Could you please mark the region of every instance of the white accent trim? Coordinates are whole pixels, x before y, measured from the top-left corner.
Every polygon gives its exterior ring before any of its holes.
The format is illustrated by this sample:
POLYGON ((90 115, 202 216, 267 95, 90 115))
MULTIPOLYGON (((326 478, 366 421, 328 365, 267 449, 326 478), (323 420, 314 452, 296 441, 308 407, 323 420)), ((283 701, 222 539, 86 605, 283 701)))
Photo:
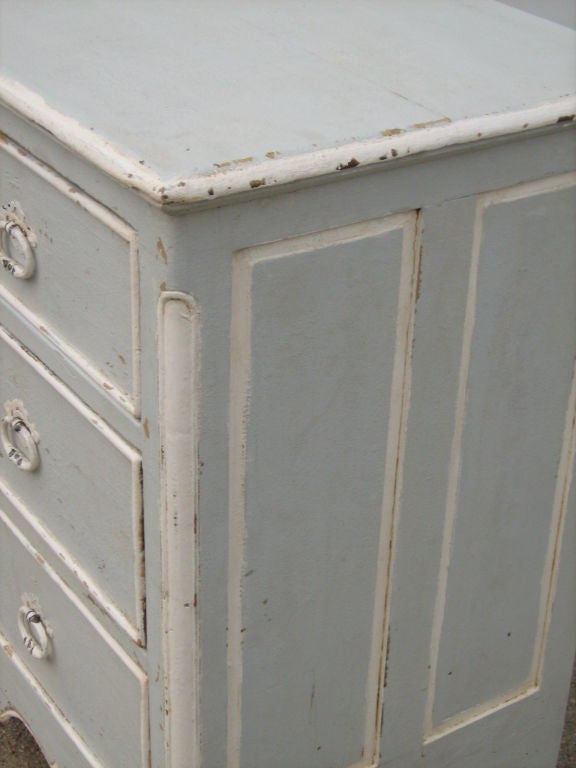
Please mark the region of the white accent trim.
POLYGON ((200 668, 200 644, 198 615, 199 575, 197 505, 198 486, 199 334, 200 314, 193 297, 183 293, 168 291, 161 294, 158 309, 159 334, 161 455, 161 525, 163 590, 162 619, 164 682, 164 735, 166 768, 199 768, 201 763, 199 690, 200 668))
MULTIPOLYGON (((149 730, 148 677, 142 669, 124 650, 117 642, 101 625, 70 588, 41 556, 20 531, 5 512, 0 507, 0 520, 44 572, 45 576, 50 579, 74 606, 120 661, 138 682, 140 689, 140 721, 142 765, 146 766, 149 762, 149 730)), ((60 711, 30 674, 26 671, 25 677, 29 677, 46 704, 56 717, 60 711)), ((12 651, 11 659, 17 664, 16 652, 12 651)), ((5 640, 2 644, 5 651, 9 643, 5 640)), ((88 759, 88 753, 82 752, 88 759)), ((76 741, 77 746, 82 742, 76 741)))
POLYGON ((380 738, 384 708, 384 699, 388 662, 392 576, 395 550, 395 538, 401 499, 407 424, 411 390, 411 358, 421 254, 421 213, 406 215, 404 224, 401 277, 400 281, 393 375, 391 389, 383 492, 382 511, 374 603, 371 656, 366 688, 366 713, 364 753, 372 768, 378 766, 380 751, 380 738))
POLYGON ((391 385, 389 422, 383 485, 383 500, 371 648, 366 687, 366 715, 364 738, 366 760, 361 765, 367 767, 377 763, 382 709, 381 695, 385 669, 383 661, 388 624, 391 559, 389 552, 394 530, 395 507, 400 491, 400 472, 397 466, 397 455, 402 458, 409 392, 409 362, 414 315, 419 252, 418 217, 414 211, 244 249, 235 253, 233 263, 231 321, 230 401, 229 408, 230 435, 228 617, 228 768, 239 768, 242 731, 243 636, 242 631, 242 583, 244 568, 246 446, 247 421, 250 403, 252 286, 252 271, 255 264, 378 236, 399 229, 403 229, 402 263, 400 280, 394 366, 391 385))
POLYGON ((112 382, 84 355, 60 336, 44 326, 46 322, 29 310, 25 304, 11 294, 7 287, 0 283, 0 297, 9 305, 15 308, 33 327, 41 332, 61 354, 70 359, 78 367, 85 372, 114 399, 136 417, 140 417, 141 397, 140 368, 141 345, 140 334, 140 302, 138 248, 138 239, 136 231, 116 215, 17 145, 6 139, 1 139, 0 149, 45 181, 65 197, 72 201, 126 242, 129 250, 129 260, 131 295, 132 394, 128 395, 112 382))
MULTIPOLYGON (((37 358, 0 324, 0 338, 68 403, 102 435, 130 463, 132 494, 132 504, 131 513, 133 540, 135 603, 136 625, 125 617, 118 608, 111 609, 110 600, 94 585, 92 579, 87 579, 85 589, 95 600, 98 606, 106 613, 142 648, 145 644, 144 607, 145 595, 143 531, 142 462, 140 453, 120 437, 110 426, 71 391, 37 358)), ((0 480, 0 490, 41 537, 78 579, 80 579, 81 570, 73 559, 46 530, 42 524, 8 489, 0 480)))
POLYGON ((554 498, 547 555, 542 576, 538 627, 531 668, 527 680, 520 685, 489 700, 460 712, 435 725, 433 719, 440 645, 446 604, 449 568, 452 554, 458 490, 462 459, 462 440, 466 417, 466 398, 476 312, 478 272, 485 211, 491 206, 568 188, 576 185, 576 171, 479 195, 477 201, 463 337, 454 433, 452 443, 441 559, 433 622, 430 650, 430 674, 424 724, 424 744, 430 743, 520 700, 528 697, 539 690, 559 560, 559 553, 565 516, 565 510, 572 474, 574 455, 576 408, 576 365, 573 374, 572 388, 567 409, 560 464, 554 498))
MULTIPOLYGON (((4 635, 0 631, 0 646, 9 662, 16 670, 18 674, 32 690, 35 696, 50 713, 59 726, 89 765, 93 768, 106 768, 95 756, 72 726, 70 722, 47 694, 13 650, 4 635)), ((0 714, 0 723, 4 722, 14 715, 28 726, 23 717, 15 709, 8 709, 0 714)))
POLYGON ((576 97, 568 96, 523 110, 464 119, 439 125, 417 126, 399 135, 387 136, 328 149, 251 164, 244 167, 195 175, 183 178, 167 179, 148 169, 104 138, 49 106, 40 96, 6 77, 0 75, 0 101, 23 117, 47 131, 66 146, 124 185, 138 191, 158 205, 185 206, 200 202, 208 202, 245 192, 259 193, 268 188, 303 181, 315 177, 340 173, 354 159, 359 167, 388 164, 401 158, 498 137, 552 127, 560 120, 576 113, 576 97))
POLYGON ((81 585, 83 593, 101 610, 123 629, 134 642, 139 641, 138 633, 118 608, 110 601, 109 597, 94 584, 91 577, 87 574, 73 557, 59 542, 42 523, 40 518, 30 512, 20 499, 12 492, 0 478, 0 493, 26 522, 59 559, 81 585))

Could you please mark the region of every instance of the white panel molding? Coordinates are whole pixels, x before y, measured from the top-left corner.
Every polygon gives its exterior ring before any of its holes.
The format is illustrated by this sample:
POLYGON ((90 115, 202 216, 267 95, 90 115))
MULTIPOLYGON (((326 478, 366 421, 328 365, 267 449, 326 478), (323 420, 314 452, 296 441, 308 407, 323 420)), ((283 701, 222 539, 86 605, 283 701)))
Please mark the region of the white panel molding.
POLYGON ((485 211, 491 206, 566 189, 576 185, 576 173, 570 173, 526 183, 484 194, 478 196, 475 217, 459 376, 458 391, 455 412, 455 427, 453 435, 449 468, 442 548, 430 647, 430 673, 424 723, 424 744, 430 743, 536 693, 540 687, 548 631, 559 562, 560 549, 567 501, 571 481, 574 458, 576 407, 576 365, 573 374, 571 391, 567 408, 561 456, 553 504, 547 555, 542 574, 539 617, 531 667, 523 683, 499 695, 450 717, 438 724, 434 723, 434 706, 441 639, 446 604, 448 581, 458 503, 458 490, 462 461, 462 441, 466 415, 466 398, 476 312, 478 273, 485 211))
POLYGON ((75 560, 47 530, 36 516, 32 514, 0 479, 0 490, 29 524, 81 583, 89 596, 94 599, 96 605, 107 614, 141 647, 145 647, 145 582, 142 471, 142 459, 140 453, 125 441, 97 414, 93 411, 41 362, 4 328, 0 324, 0 339, 15 352, 70 405, 85 419, 104 436, 107 441, 129 462, 131 475, 131 513, 134 568, 135 606, 136 623, 131 622, 87 576, 84 580, 81 570, 75 560))
MULTIPOLYGON (((119 644, 100 624, 71 589, 36 550, 14 524, 6 513, 0 507, 0 520, 12 534, 43 571, 46 578, 51 580, 81 614, 117 658, 138 682, 140 693, 140 712, 141 758, 143 767, 149 765, 150 743, 148 677, 139 665, 135 663, 119 644)), ((33 687, 52 713, 59 721, 85 757, 96 767, 100 768, 100 764, 91 754, 61 712, 20 660, 6 639, 0 633, 0 643, 5 653, 16 666, 18 670, 33 687)))
POLYGON ((380 736, 384 711, 384 697, 388 667, 391 589, 398 517, 402 490, 403 469, 411 386, 411 355, 416 305, 419 289, 421 250, 421 214, 407 214, 404 229, 394 363, 391 391, 383 492, 383 496, 372 632, 371 654, 366 689, 366 715, 364 745, 364 755, 371 768, 377 768, 380 751, 380 736))
POLYGON ((161 294, 159 303, 160 419, 161 427, 161 525, 163 590, 162 623, 164 677, 164 731, 166 768, 197 768, 201 765, 199 688, 200 672, 200 642, 198 617, 199 571, 197 516, 198 496, 198 463, 199 353, 200 314, 194 298, 184 293, 168 291, 161 294))
POLYGON ((132 393, 128 395, 112 382, 78 350, 45 326, 44 321, 0 284, 0 297, 22 315, 28 323, 43 334, 61 354, 69 359, 92 379, 116 401, 135 417, 140 418, 141 402, 141 384, 140 380, 141 368, 140 309, 138 240, 136 231, 116 215, 64 178, 20 147, 7 139, 0 140, 0 149, 16 160, 56 189, 62 195, 72 201, 126 242, 128 249, 131 293, 132 379, 132 393))
POLYGON ((385 465, 383 469, 383 496, 371 645, 366 688, 366 713, 364 731, 364 760, 352 768, 373 768, 377 765, 382 714, 382 692, 385 685, 386 664, 385 660, 389 617, 390 586, 397 503, 401 490, 401 475, 410 388, 410 355, 418 282, 420 248, 419 213, 409 212, 245 249, 234 253, 231 310, 231 342, 229 418, 230 430, 228 609, 228 759, 227 768, 240 768, 242 724, 243 641, 242 626, 242 583, 244 568, 246 453, 247 423, 250 407, 252 296, 252 270, 257 263, 366 239, 401 229, 403 233, 398 309, 385 465))

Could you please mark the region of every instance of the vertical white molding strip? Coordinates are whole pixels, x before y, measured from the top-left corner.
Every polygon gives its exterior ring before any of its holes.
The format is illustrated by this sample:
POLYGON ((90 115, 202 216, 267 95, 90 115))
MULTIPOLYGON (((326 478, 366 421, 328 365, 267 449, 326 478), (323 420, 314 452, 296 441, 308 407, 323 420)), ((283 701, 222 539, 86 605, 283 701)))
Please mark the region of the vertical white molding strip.
POLYGON ((541 684, 547 642, 558 572, 567 504, 571 485, 575 455, 576 431, 576 360, 572 376, 572 384, 567 413, 557 482, 555 491, 554 506, 546 563, 542 579, 538 633, 535 645, 531 676, 531 681, 536 688, 541 684))
POLYGON ((167 768, 200 768, 199 688, 198 569, 197 507, 199 342, 199 312, 194 299, 187 294, 168 291, 161 295, 159 303, 159 335, 161 454, 161 523, 163 596, 164 732, 167 768))
POLYGON ((434 730, 433 713, 440 643, 445 610, 448 580, 457 504, 457 497, 461 466, 461 454, 463 433, 466 413, 466 397, 473 336, 476 317, 477 286, 480 251, 486 201, 485 197, 478 197, 473 234, 473 238, 463 335, 455 418, 455 428, 452 441, 447 493, 445 518, 438 585, 434 610, 430 652, 430 681, 425 713, 424 730, 425 741, 431 737, 434 730))
POLYGON ((402 261, 399 291, 396 333, 384 475, 382 507, 370 659, 366 691, 366 715, 364 741, 364 760, 360 765, 377 766, 379 761, 380 735, 384 710, 383 698, 388 661, 388 648, 391 584, 398 511, 401 494, 405 441, 411 384, 411 354, 420 261, 421 225, 421 213, 406 214, 402 223, 403 232, 402 261))
POLYGON ((244 552, 245 524, 246 427, 249 408, 249 395, 251 352, 251 295, 252 265, 239 254, 234 254, 233 269, 231 319, 231 355, 229 413, 229 453, 230 457, 229 480, 229 536, 228 591, 228 643, 227 647, 228 687, 227 719, 228 725, 227 748, 227 768, 240 768, 240 750, 242 723, 241 702, 243 668, 242 663, 242 576, 244 552))

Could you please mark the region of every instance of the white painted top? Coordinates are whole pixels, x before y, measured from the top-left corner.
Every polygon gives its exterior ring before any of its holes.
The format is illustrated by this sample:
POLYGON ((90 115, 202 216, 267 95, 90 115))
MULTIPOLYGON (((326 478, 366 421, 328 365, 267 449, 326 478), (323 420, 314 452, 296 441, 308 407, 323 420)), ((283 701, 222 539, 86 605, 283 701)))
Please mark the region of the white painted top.
POLYGON ((576 93, 576 44, 573 30, 491 0, 353 0, 273 0, 213 0, 209 3, 185 0, 79 3, 72 0, 29 0, 19 4, 17 14, 10 0, 0 0, 0 99, 53 132, 109 172, 161 202, 190 202, 334 171, 351 160, 371 162, 477 138, 478 118, 489 130, 493 115, 516 117, 502 123, 504 133, 523 129, 526 111, 544 105, 544 111, 529 128, 554 122, 571 103, 563 98, 576 93), (414 134, 433 121, 443 121, 425 129, 428 139, 413 138, 396 148, 399 132, 414 134), (371 151, 362 160, 356 155, 369 145, 371 151))

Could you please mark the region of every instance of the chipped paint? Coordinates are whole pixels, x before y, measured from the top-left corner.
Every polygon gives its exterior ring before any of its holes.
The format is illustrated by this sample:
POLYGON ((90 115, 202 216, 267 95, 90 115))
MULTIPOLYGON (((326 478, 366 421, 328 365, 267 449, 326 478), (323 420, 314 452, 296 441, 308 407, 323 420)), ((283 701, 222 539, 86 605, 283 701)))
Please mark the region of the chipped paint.
POLYGON ((194 173, 188 179, 163 177, 149 168, 144 160, 129 155, 100 135, 49 106, 36 94, 20 84, 0 75, 0 99, 11 109, 56 138, 65 146, 115 179, 165 209, 207 203, 207 189, 214 188, 214 198, 222 199, 249 191, 250 180, 265 174, 267 187, 289 184, 336 172, 337 167, 354 157, 364 166, 376 163, 389 156, 388 140, 393 136, 398 157, 425 153, 469 143, 475 140, 507 136, 526 130, 523 126, 528 122, 530 130, 551 127, 557 124, 573 125, 576 112, 576 98, 570 95, 525 109, 460 119, 448 123, 446 118, 424 130, 415 129, 406 131, 400 126, 379 131, 379 137, 318 151, 314 145, 308 151, 291 156, 275 158, 274 174, 270 174, 269 156, 256 166, 244 167, 253 162, 253 156, 213 164, 217 172, 194 173))
POLYGON ((388 631, 384 661, 383 686, 383 688, 386 688, 388 684, 389 662, 390 658, 390 646, 391 638, 390 631, 388 631))
POLYGON ((253 188, 257 188, 266 184, 266 179, 264 178, 260 178, 262 179, 254 179, 250 181, 250 187, 253 188))
POLYGON ((149 440, 150 434, 149 427, 149 423, 147 418, 145 418, 143 422, 143 430, 145 434, 146 438, 148 438, 149 440))
MULTIPOLYGON (((418 266, 416 288, 415 295, 415 303, 417 304, 419 300, 421 291, 422 277, 422 264, 423 250, 423 246, 421 243, 420 247, 419 252, 418 266)), ((413 338, 413 344, 415 339, 413 338)))
POLYGON ((451 118, 447 117, 442 118, 413 124, 412 128, 419 129, 424 129, 451 123, 452 122, 451 118))
POLYGON ((164 263, 167 264, 168 262, 168 258, 166 250, 164 245, 160 237, 158 237, 157 244, 157 250, 161 257, 164 263))
POLYGON ((358 160, 357 159, 353 157, 346 164, 342 163, 337 166, 337 170, 341 170, 350 169, 356 167, 360 164, 358 160))
POLYGON ((276 157, 281 153, 279 153, 275 151, 271 151, 266 153, 266 157, 267 157, 270 159, 276 159, 276 157))

